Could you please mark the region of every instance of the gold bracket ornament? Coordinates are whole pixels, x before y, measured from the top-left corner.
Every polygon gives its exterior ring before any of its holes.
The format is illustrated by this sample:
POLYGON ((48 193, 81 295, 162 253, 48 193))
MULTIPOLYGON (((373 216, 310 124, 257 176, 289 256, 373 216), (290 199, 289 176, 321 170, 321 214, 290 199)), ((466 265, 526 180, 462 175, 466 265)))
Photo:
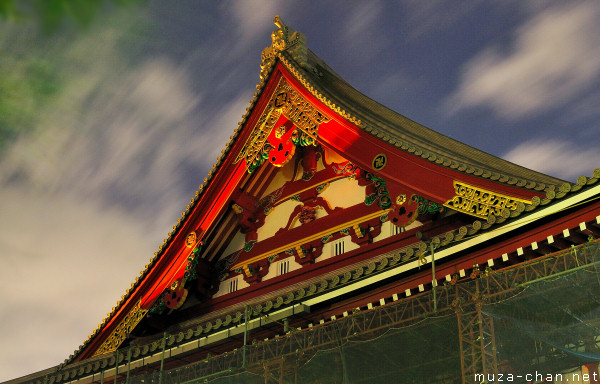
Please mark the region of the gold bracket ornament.
POLYGON ((454 187, 456 195, 445 203, 444 206, 477 217, 485 219, 490 215, 501 216, 503 211, 507 210, 512 211, 517 211, 523 209, 525 204, 531 204, 531 201, 517 198, 501 194, 480 188, 458 181, 454 181, 454 187))
POLYGON ((137 325, 144 317, 149 310, 141 309, 141 300, 136 303, 136 304, 129 312, 126 316, 99 348, 95 351, 94 356, 103 354, 113 352, 122 344, 137 325))
MULTIPOLYGON (((259 159, 269 136, 274 128, 280 117, 282 115, 288 119, 294 124, 295 128, 301 131, 316 141, 318 136, 318 129, 320 124, 330 121, 330 118, 318 110, 308 101, 288 84, 286 80, 282 78, 279 82, 264 111, 258 120, 253 130, 241 151, 236 158, 235 163, 239 162, 242 158, 246 160, 246 165, 250 170, 250 165, 259 159)), ((276 134, 281 133, 277 130, 276 134)))

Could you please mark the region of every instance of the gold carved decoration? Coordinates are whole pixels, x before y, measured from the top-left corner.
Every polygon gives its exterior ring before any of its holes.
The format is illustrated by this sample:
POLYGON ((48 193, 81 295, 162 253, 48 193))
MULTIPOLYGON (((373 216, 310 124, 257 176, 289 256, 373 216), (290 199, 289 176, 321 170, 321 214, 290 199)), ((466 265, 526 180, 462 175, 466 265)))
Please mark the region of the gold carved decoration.
POLYGON ((398 205, 402 205, 406 202, 407 198, 406 194, 401 194, 396 197, 396 204, 398 205))
POLYGON ((190 232, 187 236, 185 242, 186 247, 190 248, 194 246, 196 242, 197 236, 195 232, 190 232))
POLYGON ((455 196, 443 205, 470 215, 486 219, 489 215, 502 216, 502 211, 516 211, 521 209, 519 205, 531 204, 531 201, 521 199, 501 194, 466 184, 458 181, 454 181, 455 196))
POLYGON ((261 78, 265 79, 267 75, 267 71, 271 64, 280 52, 287 51, 298 63, 306 64, 307 58, 306 37, 301 33, 293 30, 283 23, 279 15, 275 15, 273 22, 279 28, 272 32, 271 36, 272 40, 272 45, 264 49, 261 55, 261 78))
POLYGON ((286 80, 282 78, 279 82, 264 111, 258 120, 252 132, 241 151, 236 158, 235 163, 239 162, 241 159, 245 159, 247 167, 258 159, 270 134, 282 114, 293 123, 297 129, 301 131, 316 141, 318 134, 319 124, 329 122, 331 119, 318 110, 308 101, 288 84, 286 80))
POLYGON ((112 352, 116 350, 144 317, 148 311, 148 310, 140 308, 141 299, 129 312, 126 316, 99 348, 95 351, 94 356, 112 352))
POLYGON ((385 154, 379 154, 373 159, 372 164, 372 168, 377 171, 381 170, 382 169, 386 166, 387 162, 387 158, 385 154))
POLYGON ((244 210, 241 206, 236 203, 235 202, 232 206, 233 211, 237 214, 241 214, 244 210))

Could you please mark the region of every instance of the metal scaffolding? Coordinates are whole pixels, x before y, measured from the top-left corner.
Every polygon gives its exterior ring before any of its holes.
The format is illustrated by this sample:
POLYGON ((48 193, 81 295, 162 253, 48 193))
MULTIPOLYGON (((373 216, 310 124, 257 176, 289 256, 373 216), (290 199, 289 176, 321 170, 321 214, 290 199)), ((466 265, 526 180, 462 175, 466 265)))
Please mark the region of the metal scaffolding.
MULTIPOLYGON (((566 289, 581 292, 578 280, 560 278, 584 271, 597 280, 600 261, 600 241, 592 241, 582 245, 503 269, 493 271, 475 266, 469 275, 460 280, 458 276, 450 282, 414 296, 404 298, 367 310, 357 309, 341 318, 317 326, 294 327, 284 336, 240 346, 237 350, 214 357, 208 356, 201 362, 167 371, 119 373, 119 381, 138 384, 173 384, 210 382, 215 379, 238 376, 237 381, 217 381, 221 383, 301 383, 300 376, 307 365, 316 364, 322 351, 331 351, 328 369, 340 371, 341 382, 370 382, 357 379, 347 381, 345 377, 360 360, 353 357, 350 342, 360 343, 366 355, 368 343, 374 340, 381 341, 392 330, 399 331, 399 341, 415 335, 428 337, 435 343, 436 354, 428 355, 426 351, 394 368, 397 375, 410 374, 416 370, 428 370, 428 382, 451 383, 474 383, 476 374, 494 375, 509 370, 513 362, 499 359, 499 349, 512 346, 510 340, 498 344, 498 327, 506 329, 506 319, 497 320, 485 310, 516 297, 520 300, 537 300, 540 293, 551 296, 566 289), (454 325, 435 334, 424 321, 428 319, 454 325), (436 371, 442 361, 448 366, 459 365, 460 369, 452 372, 436 371), (543 291, 532 291, 527 288, 544 284, 543 291)), ((570 340, 561 340, 574 350, 589 354, 600 352, 600 319, 581 318, 576 325, 568 321, 592 306, 599 307, 598 299, 586 302, 584 294, 583 299, 573 301, 569 307, 559 307, 553 317, 556 322, 564 325, 561 330, 577 336, 570 340)), ((519 358, 524 361, 550 364, 565 356, 565 352, 553 345, 534 340, 532 349, 519 358)), ((544 313, 525 313, 520 320, 535 323, 543 319, 544 313)), ((539 329, 539 333, 544 337, 555 337, 554 330, 539 329)), ((407 354, 414 353, 421 345, 403 345, 407 354)))

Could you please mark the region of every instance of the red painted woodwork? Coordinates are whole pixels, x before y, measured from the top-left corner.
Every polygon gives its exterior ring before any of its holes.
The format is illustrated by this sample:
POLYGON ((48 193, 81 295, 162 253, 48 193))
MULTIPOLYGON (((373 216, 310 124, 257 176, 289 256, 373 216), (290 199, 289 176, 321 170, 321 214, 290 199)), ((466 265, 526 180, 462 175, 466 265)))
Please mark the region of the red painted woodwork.
POLYGON ((292 123, 283 116, 281 116, 266 140, 272 147, 268 154, 268 160, 275 166, 280 167, 287 163, 293 156, 295 152, 296 146, 291 140, 295 130, 292 123))
POLYGON ((325 111, 327 116, 331 117, 330 121, 319 126, 319 143, 340 153, 347 159, 365 169, 372 170, 372 161, 378 154, 383 153, 387 155, 387 165, 381 170, 375 173, 387 180, 392 180, 415 190, 419 195, 438 203, 444 203, 455 196, 453 182, 456 180, 485 189, 508 195, 517 198, 528 200, 535 196, 543 196, 539 193, 493 182, 446 168, 405 152, 367 133, 341 117, 331 110, 306 90, 282 65, 278 64, 276 69, 294 88, 298 92, 320 110, 325 111))
POLYGON ((282 249, 302 239, 313 237, 317 234, 320 238, 333 232, 333 228, 371 214, 380 212, 382 216, 385 212, 375 205, 369 206, 360 203, 352 207, 333 212, 329 215, 314 221, 310 225, 297 227, 277 234, 276 236, 254 244, 250 251, 241 253, 237 262, 231 269, 242 266, 249 262, 253 262, 256 257, 260 257, 261 255, 272 254, 274 249, 282 249))

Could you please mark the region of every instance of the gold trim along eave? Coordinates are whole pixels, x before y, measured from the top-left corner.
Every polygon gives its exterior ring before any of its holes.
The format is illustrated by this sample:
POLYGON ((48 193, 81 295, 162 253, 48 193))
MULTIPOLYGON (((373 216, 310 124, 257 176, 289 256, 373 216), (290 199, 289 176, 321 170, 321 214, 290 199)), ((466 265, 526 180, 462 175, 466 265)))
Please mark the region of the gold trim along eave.
POLYGON ((121 322, 117 326, 110 335, 94 353, 93 356, 114 352, 122 344, 137 325, 144 317, 148 311, 148 310, 141 308, 141 298, 121 322))
POLYGON ((296 241, 287 244, 272 250, 267 253, 260 254, 242 262, 237 263, 229 268, 232 270, 245 267, 249 264, 262 260, 271 256, 300 246, 306 243, 323 237, 329 234, 334 233, 347 228, 351 228, 360 223, 374 218, 382 216, 393 209, 387 209, 385 210, 380 210, 364 216, 336 226, 296 241))
POLYGON ((511 211, 523 212, 525 204, 530 205, 532 204, 531 200, 522 199, 473 186, 463 182, 455 180, 453 184, 455 191, 455 196, 442 205, 455 210, 478 218, 487 219, 490 215, 499 216, 504 216, 511 211))

